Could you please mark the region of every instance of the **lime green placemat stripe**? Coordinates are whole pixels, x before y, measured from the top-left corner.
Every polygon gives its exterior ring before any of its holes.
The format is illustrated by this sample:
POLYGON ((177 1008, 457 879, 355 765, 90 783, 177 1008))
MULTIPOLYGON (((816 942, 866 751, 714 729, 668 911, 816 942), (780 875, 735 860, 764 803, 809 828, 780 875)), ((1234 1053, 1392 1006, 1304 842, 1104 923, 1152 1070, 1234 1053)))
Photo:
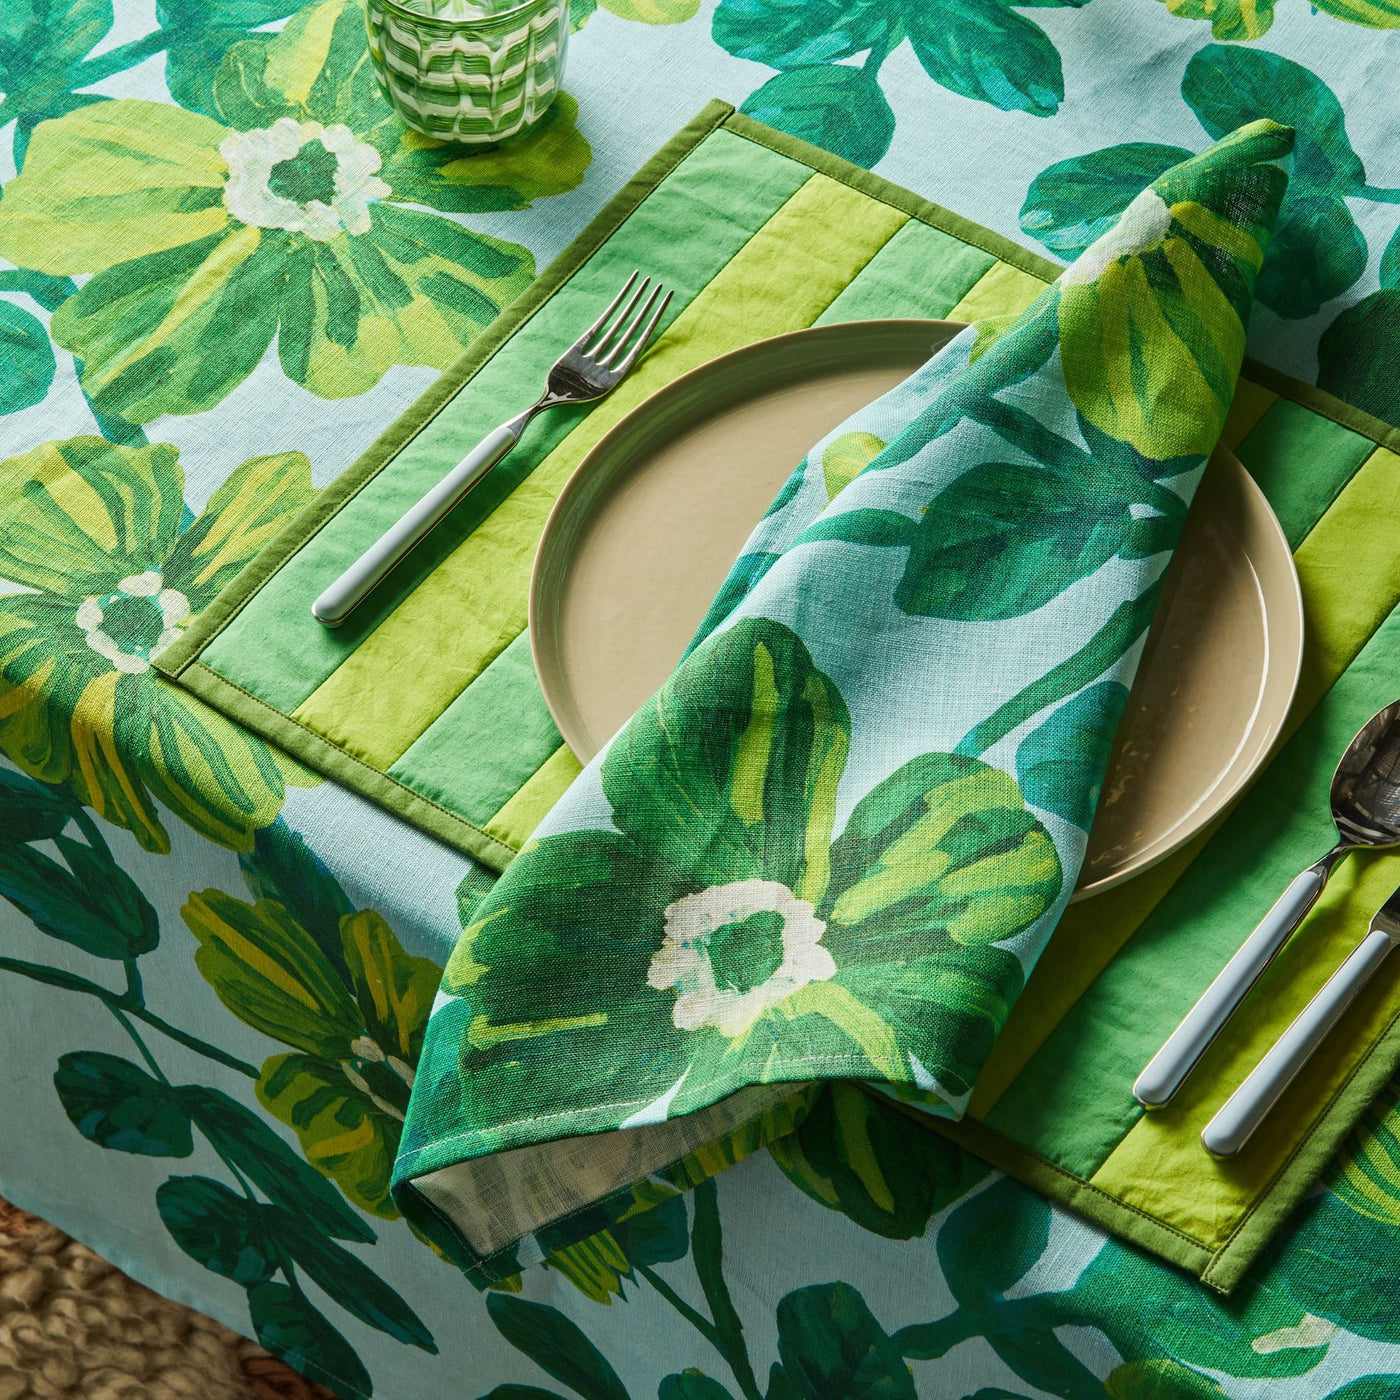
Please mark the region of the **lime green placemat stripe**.
POLYGON ((556 494, 584 456, 606 432, 659 387, 716 356, 766 336, 810 325, 909 217, 816 173, 765 223, 671 325, 628 379, 576 427, 516 492, 439 566, 296 711, 295 718, 376 767, 389 767, 524 624, 533 549, 556 494), (414 674, 413 687, 383 687, 378 677, 414 674))
POLYGON ((500 810, 487 824, 487 832, 507 845, 517 848, 523 846, 535 828, 581 771, 581 765, 569 749, 562 745, 500 810))
POLYGON ((312 620, 307 609, 318 592, 489 430, 535 401, 554 358, 595 318, 633 267, 643 266, 676 290, 672 320, 812 173, 800 164, 719 130, 708 136, 531 318, 472 378, 471 392, 455 396, 394 458, 393 470, 377 473, 319 531, 311 544, 294 555, 203 653, 204 663, 286 714, 294 710, 461 539, 490 514, 586 415, 586 409, 554 410, 535 421, 516 450, 386 584, 342 627, 332 632, 312 620))
POLYGON ((1280 399, 1273 404, 1238 445, 1237 455, 1264 491, 1280 520, 1291 549, 1296 549, 1346 483, 1376 447, 1371 440, 1290 401, 1280 399))
POLYGON ((486 824, 563 743, 539 687, 531 655, 528 633, 521 633, 409 748, 389 770, 390 776, 424 793, 479 827, 486 824))
POLYGON ((1039 277, 1023 271, 1005 262, 998 262, 989 269, 947 313, 947 319, 968 322, 1018 313, 1031 303, 1045 288, 1046 282, 1039 277))
POLYGON ((912 219, 901 228, 828 307, 817 323, 922 316, 942 320, 997 260, 991 254, 971 246, 942 231, 912 219))
MULTIPOLYGON (((1337 756, 1361 721, 1392 696, 1393 682, 1377 695, 1370 667, 1342 674, 1400 598, 1400 551, 1395 551, 1380 503, 1393 497, 1397 483, 1395 455, 1378 451, 1344 490, 1296 554, 1309 623, 1307 660, 1294 714, 1307 714, 1332 687, 1317 713, 1301 728, 1197 859, 1039 1048, 987 1116, 986 1123, 1083 1178, 1091 1177, 1141 1114, 1129 1091, 1139 1070, 1292 877, 1331 844, 1326 795, 1337 756), (1251 864, 1242 866, 1241 852, 1251 852, 1251 864)), ((1254 1016, 1275 1020, 1256 1004, 1254 1016)))

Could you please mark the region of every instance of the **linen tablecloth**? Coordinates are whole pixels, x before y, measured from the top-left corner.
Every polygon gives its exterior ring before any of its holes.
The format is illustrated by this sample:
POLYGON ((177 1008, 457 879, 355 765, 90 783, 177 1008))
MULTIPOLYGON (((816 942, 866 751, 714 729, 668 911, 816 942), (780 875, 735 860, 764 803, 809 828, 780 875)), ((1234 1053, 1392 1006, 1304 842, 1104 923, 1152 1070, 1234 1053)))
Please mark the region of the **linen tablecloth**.
POLYGON ((334 477, 472 338, 672 130, 715 93, 1060 257, 1160 169, 1252 115, 1273 115, 1301 132, 1285 257, 1251 329, 1251 353, 1394 422, 1396 106, 1386 89, 1400 17, 1389 4, 1172 6, 834 5, 630 0, 579 6, 566 101, 532 144, 484 159, 402 141, 365 65, 358 13, 339 2, 136 6, 72 0, 0 16, 6 189, 0 202, 3 482, 7 592, 0 600, 0 743, 10 761, 3 804, 5 1133, 0 1190, 86 1239, 142 1279, 258 1336, 343 1392, 586 1396, 1179 1395, 1386 1395, 1395 1388, 1396 1098, 1385 1094, 1334 1171, 1228 1303, 1102 1235, 868 1098, 832 1091, 779 1153, 754 1157, 688 1196, 658 1183, 660 1202, 481 1299, 412 1237, 387 1200, 388 1169, 439 966, 488 876, 154 680, 148 660, 261 545, 283 512, 334 477), (237 979, 237 941, 197 954, 192 930, 207 910, 283 931, 301 954, 282 1001, 219 1002, 209 981, 237 979), (302 1108, 298 1133, 276 1085, 302 1108))

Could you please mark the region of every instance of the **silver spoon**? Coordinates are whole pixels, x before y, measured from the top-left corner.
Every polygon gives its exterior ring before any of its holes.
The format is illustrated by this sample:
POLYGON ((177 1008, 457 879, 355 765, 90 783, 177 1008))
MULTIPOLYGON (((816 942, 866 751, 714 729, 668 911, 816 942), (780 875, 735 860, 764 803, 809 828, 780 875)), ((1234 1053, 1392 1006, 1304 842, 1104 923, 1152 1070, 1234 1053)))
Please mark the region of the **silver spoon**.
POLYGON ((1350 742, 1334 775, 1330 793, 1331 815, 1339 836, 1336 845, 1292 882, 1138 1077, 1133 1087, 1134 1098, 1149 1110, 1168 1103, 1266 968, 1319 898, 1335 865, 1352 849, 1400 846, 1400 700, 1376 713, 1350 742))

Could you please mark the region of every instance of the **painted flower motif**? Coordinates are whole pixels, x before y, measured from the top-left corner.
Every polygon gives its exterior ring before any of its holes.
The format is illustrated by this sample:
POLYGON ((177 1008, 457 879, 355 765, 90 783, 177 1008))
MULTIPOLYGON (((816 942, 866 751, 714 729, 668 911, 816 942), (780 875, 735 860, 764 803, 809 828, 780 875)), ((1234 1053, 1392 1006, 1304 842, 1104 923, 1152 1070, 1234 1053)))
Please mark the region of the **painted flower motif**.
POLYGON ((7 184, 0 219, 0 254, 22 267, 88 278, 53 314, 50 334, 82 363, 82 384, 98 412, 143 424, 165 413, 188 414, 210 409, 246 378, 274 344, 284 374, 315 394, 332 399, 366 392, 393 364, 447 368, 534 276, 528 249, 475 232, 445 215, 518 208, 578 185, 592 153, 574 127, 575 103, 561 95, 539 127, 523 140, 476 156, 425 140, 402 126, 378 90, 365 48, 362 9, 354 0, 321 0, 298 11, 277 34, 255 34, 231 46, 216 70, 205 112, 131 98, 94 102, 36 127, 21 173, 7 184))
POLYGON ((611 822, 544 836, 528 848, 478 906, 448 966, 421 1071, 422 1091, 483 1132, 547 1112, 598 1127, 651 1122, 703 1106, 744 1083, 807 1080, 814 1064, 954 1095, 965 1092, 1022 983, 1022 963, 1004 945, 1045 915, 1060 893, 1062 873, 1053 843, 1008 774, 974 758, 944 753, 919 754, 872 787, 834 833, 851 729, 845 702, 793 632, 769 620, 744 620, 706 641, 610 747, 598 773, 611 822))
POLYGON ((267 128, 230 134, 219 146, 230 171, 222 199, 231 214, 250 226, 299 232, 316 242, 329 242, 344 232, 356 237, 371 231, 371 204, 392 194, 390 187, 375 174, 381 167, 381 154, 340 123, 327 128, 316 122, 298 122, 286 116, 267 128))
POLYGON ((128 828, 148 851, 169 851, 170 842, 158 803, 215 842, 246 849, 256 829, 276 819, 287 779, 298 770, 277 753, 153 671, 150 663, 275 531, 285 514, 311 498, 309 462, 301 452, 254 458, 238 467, 196 518, 187 510, 177 448, 162 444, 126 448, 92 436, 49 443, 0 463, 0 576, 15 588, 0 595, 0 750, 21 770, 48 783, 65 783, 81 801, 110 822, 128 828))
POLYGON ((665 941, 651 961, 646 982, 657 990, 674 989, 677 995, 671 1018, 682 1031, 712 1026, 733 1039, 750 1029, 759 1016, 804 986, 829 979, 836 974, 836 963, 820 942, 825 926, 809 902, 797 898, 786 886, 772 880, 750 879, 709 888, 671 903, 664 912, 665 941))
POLYGON ((262 1106, 296 1132, 308 1162, 337 1183, 349 1201, 382 1218, 397 1218, 387 1189, 440 969, 432 961, 408 955, 385 920, 374 910, 355 910, 330 873, 281 822, 258 834, 253 852, 241 861, 252 903, 215 889, 193 892, 180 912, 199 944, 195 965, 228 1009, 246 1024, 292 1049, 266 1059, 255 1089, 262 1106))

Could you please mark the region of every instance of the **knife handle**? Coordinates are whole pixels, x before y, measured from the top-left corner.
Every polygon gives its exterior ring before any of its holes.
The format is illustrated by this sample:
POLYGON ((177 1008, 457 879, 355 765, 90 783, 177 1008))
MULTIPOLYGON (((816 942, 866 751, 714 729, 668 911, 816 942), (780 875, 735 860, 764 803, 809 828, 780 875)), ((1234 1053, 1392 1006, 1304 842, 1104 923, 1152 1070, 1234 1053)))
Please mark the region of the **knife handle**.
POLYGON ((459 463, 408 510, 318 596, 311 608, 313 616, 326 627, 338 627, 375 587, 454 509, 478 482, 509 452, 519 439, 524 426, 521 417, 493 430, 463 457, 459 463))
POLYGON ((1313 906, 1325 885, 1333 862, 1329 855, 1297 876, 1217 976, 1133 1084, 1133 1097, 1147 1109, 1159 1108, 1169 1102, 1263 972, 1313 906))
POLYGON ((1392 939, 1381 930, 1372 930, 1299 1014, 1202 1132, 1202 1143, 1213 1157, 1230 1157, 1238 1153, 1392 949, 1392 939))

